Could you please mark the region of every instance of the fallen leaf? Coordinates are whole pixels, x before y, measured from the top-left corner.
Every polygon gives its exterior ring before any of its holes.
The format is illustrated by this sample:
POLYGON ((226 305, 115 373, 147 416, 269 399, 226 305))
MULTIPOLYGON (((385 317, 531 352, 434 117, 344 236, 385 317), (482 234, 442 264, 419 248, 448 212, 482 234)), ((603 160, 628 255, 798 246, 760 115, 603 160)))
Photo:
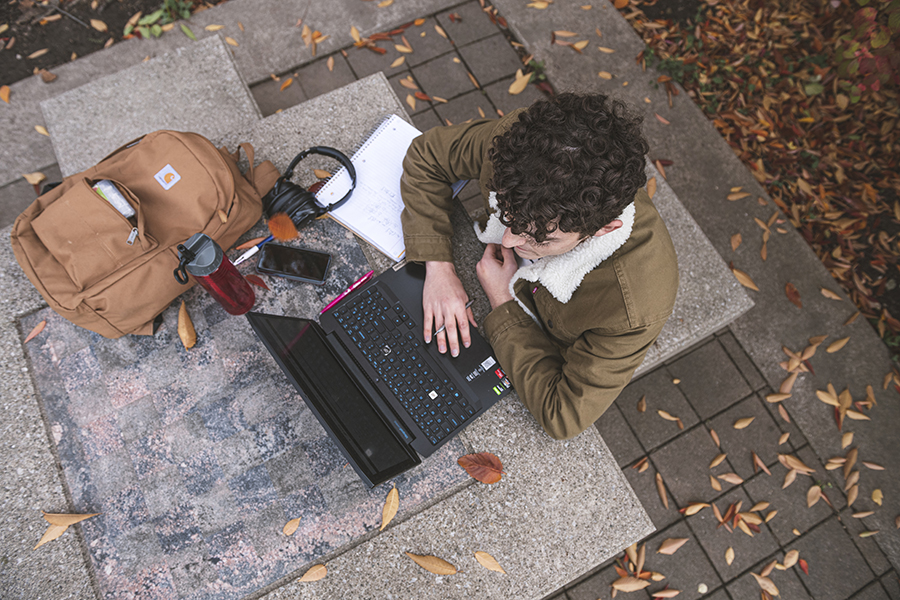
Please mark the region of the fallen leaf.
POLYGON ((845 411, 845 415, 851 419, 856 420, 871 420, 870 417, 861 412, 849 409, 845 411))
POLYGON ((697 513, 703 509, 711 505, 707 503, 690 503, 684 510, 684 514, 687 516, 691 516, 697 513))
POLYGON ((751 194, 747 192, 739 192, 735 193, 731 193, 727 195, 727 200, 734 201, 750 196, 751 194))
POLYGON ((778 454, 779 461, 784 463, 787 468, 792 469, 805 474, 813 473, 816 470, 809 467, 798 458, 792 455, 786 454, 778 454))
POLYGON ((421 567, 430 572, 439 575, 452 575, 458 572, 456 567, 450 563, 437 557, 429 555, 417 555, 409 552, 404 552, 408 556, 421 567))
POLYGON ((778 445, 781 445, 785 443, 788 439, 790 435, 790 433, 789 432, 785 432, 780 436, 779 440, 778 445))
POLYGON ((843 338, 831 343, 826 349, 826 353, 833 353, 838 351, 844 347, 849 340, 849 336, 844 338, 843 338))
POLYGON ((651 592, 651 597, 654 598, 663 599, 674 598, 682 592, 680 590, 672 589, 665 589, 655 592, 651 592))
POLYGON ((62 535, 67 529, 71 525, 100 514, 101 513, 83 514, 70 514, 48 513, 42 511, 44 518, 50 525, 34 548, 35 549, 48 542, 56 539, 62 535))
POLYGON ((657 182, 655 177, 650 177, 647 183, 647 190, 648 196, 652 199, 655 194, 657 190, 657 182))
POLYGON ((752 508, 751 506, 750 512, 755 512, 762 511, 768 508, 770 504, 769 502, 764 501, 756 503, 752 508))
MULTIPOLYGON (((791 393, 792 388, 798 376, 798 372, 793 372, 782 382, 779 388, 779 393, 791 393)), ((783 407, 779 406, 779 410, 783 407)))
POLYGON ((646 543, 643 543, 638 553, 635 570, 638 576, 640 577, 642 573, 646 558, 646 543))
POLYGON ((731 247, 734 252, 741 245, 742 241, 742 237, 740 233, 735 233, 737 234, 732 235, 730 239, 731 247))
POLYGON ((42 332, 46 326, 47 322, 43 320, 34 327, 26 337, 23 342, 23 344, 29 342, 42 332))
POLYGON ((852 324, 858 317, 861 314, 860 311, 855 311, 843 324, 843 326, 846 326, 852 324))
POLYGON ((327 59, 326 63, 327 69, 328 67, 329 72, 333 72, 334 64, 334 58, 335 57, 331 56, 327 59))
POLYGON ((397 513, 399 506, 399 493, 396 487, 392 487, 386 498, 382 511, 382 523, 379 530, 384 530, 397 513))
POLYGON ((791 421, 787 412, 783 404, 778 404, 778 410, 779 414, 785 422, 786 422, 790 423, 791 421))
POLYGON ((778 510, 771 510, 766 516, 764 520, 767 524, 773 517, 777 515, 778 510))
POLYGON ((33 128, 40 134, 49 137, 49 133, 45 127, 40 125, 37 125, 33 128))
POLYGON ((772 476, 770 471, 766 465, 758 455, 754 452, 752 452, 752 458, 754 465, 754 472, 756 472, 756 468, 757 466, 768 475, 772 476))
POLYGON ((799 556, 799 551, 794 549, 787 552, 785 555, 783 562, 783 566, 787 569, 793 567, 798 562, 799 556))
POLYGON ((8 85, 0 86, 0 100, 4 101, 5 103, 9 104, 10 93, 10 89, 8 85))
POLYGON ((602 79, 607 80, 611 80, 613 76, 612 75, 612 74, 606 71, 600 71, 599 73, 598 71, 598 76, 602 79))
POLYGON ((755 417, 745 417, 747 418, 742 418, 738 420, 734 423, 733 428, 738 430, 743 429, 750 425, 755 419, 755 417))
POLYGON ((665 488, 661 474, 658 471, 655 478, 657 490, 660 498, 665 508, 668 509, 669 507, 667 496, 665 488))
POLYGON ((325 565, 318 564, 311 567, 298 581, 305 582, 311 582, 323 579, 327 574, 327 569, 325 565))
POLYGON ((778 560, 774 560, 764 566, 760 573, 761 577, 768 577, 778 564, 778 560))
POLYGON ((765 396, 766 401, 770 403, 776 403, 781 402, 792 397, 790 393, 772 393, 774 394, 769 394, 765 396))
POLYGON ((481 565, 490 570, 501 573, 506 573, 505 571, 494 557, 487 553, 482 551, 477 551, 474 555, 476 559, 481 565))
POLYGON ((730 566, 733 562, 735 557, 735 553, 733 547, 728 547, 725 553, 725 556, 726 564, 730 566))
POLYGON ((731 270, 738 281, 742 285, 746 287, 755 291, 759 291, 759 289, 754 282, 750 276, 746 273, 734 267, 731 267, 731 270))
POLYGON ((192 348, 196 343, 197 339, 195 330, 184 301, 182 301, 179 311, 177 328, 178 334, 185 348, 188 349, 192 348))
POLYGON ((192 31, 186 24, 182 23, 181 24, 180 26, 182 31, 190 40, 197 41, 197 39, 195 35, 192 31))
POLYGON ((734 485, 739 485, 743 483, 743 479, 735 473, 730 472, 718 476, 718 478, 734 485))
POLYGON ((331 173, 325 170, 318 169, 314 169, 314 174, 316 178, 321 179, 327 179, 331 177, 331 173))
POLYGON ((225 42, 230 45, 235 47, 239 47, 239 45, 237 41, 230 37, 225 36, 225 42))
POLYGON ((843 299, 837 294, 825 288, 821 288, 820 291, 823 296, 827 298, 839 301, 843 299))
POLYGON ((270 232, 275 239, 282 241, 287 241, 297 237, 298 233, 295 225, 290 217, 285 213, 281 212, 274 215, 267 221, 267 225, 270 232))
POLYGON ((389 6, 394 3, 392 2, 395 0, 383 0, 376 5, 379 7, 385 7, 389 6))
POLYGON ((629 0, 614 0, 614 7, 617 9, 621 9, 629 5, 629 0))
POLYGON ((263 237, 258 237, 260 238, 255 238, 243 243, 235 248, 237 250, 243 250, 248 249, 255 246, 267 238, 263 237))
POLYGON ((48 53, 49 52, 49 48, 45 48, 36 51, 32 53, 27 56, 28 59, 33 59, 38 58, 48 53))
POLYGON ((769 578, 758 575, 755 573, 751 572, 752 577, 753 576, 757 583, 763 591, 774 596, 778 596, 779 592, 773 581, 769 578))
POLYGON ((577 42, 572 45, 573 48, 580 51, 584 49, 589 43, 589 41, 587 40, 582 40, 578 42, 577 42))
POLYGON ((284 91, 287 88, 292 85, 293 81, 294 81, 293 78, 289 78, 283 82, 282 83, 280 87, 280 91, 284 91))
POLYGON ((646 410, 647 405, 646 401, 646 397, 647 396, 643 395, 637 404, 637 411, 641 413, 645 412, 646 410))
POLYGON ((710 435, 717 447, 720 447, 720 441, 718 436, 714 429, 709 429, 710 435))
POLYGON ((391 68, 395 68, 401 65, 405 62, 405 56, 400 56, 392 62, 390 66, 391 68))
POLYGON ((669 125, 671 123, 663 117, 658 114, 659 113, 654 113, 656 118, 663 124, 665 125, 669 125))
POLYGON ((42 79, 46 83, 50 83, 57 79, 57 75, 45 69, 40 69, 39 73, 42 79))
POLYGON ((494 454, 487 452, 480 452, 482 453, 471 454, 460 457, 457 462, 471 476, 482 483, 491 484, 499 482, 503 471, 501 461, 494 454))
POLYGON ((802 303, 799 292, 796 287, 792 283, 788 282, 785 287, 785 293, 788 299, 795 305, 802 310, 802 303))
POLYGON ((219 218, 222 224, 226 224, 228 220, 228 216, 226 212, 222 209, 218 209, 217 211, 217 215, 219 218))
POLYGON ((678 417, 676 417, 664 410, 656 410, 659 415, 659 416, 666 420, 674 422, 678 420, 678 417))
POLYGON ((298 517, 287 522, 283 528, 283 533, 287 536, 291 536, 298 529, 301 518, 298 517))
POLYGON ((718 480, 712 475, 709 475, 710 480, 710 484, 713 489, 717 491, 721 491, 722 487, 718 480))
POLYGON ((271 289, 267 285, 262 278, 255 274, 252 273, 245 276, 245 279, 250 283, 264 289, 269 290, 271 289))
POLYGON ((434 28, 437 33, 444 38, 447 39, 448 37, 445 31, 439 25, 435 25, 434 28))
POLYGON ((599 46, 598 45, 598 50, 603 53, 610 54, 614 53, 616 51, 613 49, 607 47, 599 46))
POLYGON ((720 453, 712 460, 709 466, 710 470, 711 469, 717 466, 723 462, 726 457, 726 453, 720 453))
POLYGON ((884 467, 878 464, 866 461, 861 461, 863 465, 872 470, 876 470, 880 471, 885 469, 884 467))
POLYGON ((416 103, 416 99, 411 94, 407 94, 406 101, 409 106, 410 106, 412 110, 415 110, 416 103))
POLYGON ((625 592, 631 592, 643 589, 649 586, 652 582, 629 576, 627 577, 622 577, 614 581, 611 585, 614 590, 625 592))
POLYGON ((883 492, 879 489, 875 489, 872 493, 871 497, 872 501, 876 503, 877 505, 881 506, 883 501, 883 492))
POLYGON ((37 185, 46 180, 46 176, 41 172, 34 172, 32 173, 24 174, 22 175, 26 182, 32 185, 37 185))
POLYGON ((356 26, 351 26, 351 36, 354 40, 354 41, 358 43, 362 41, 362 39, 358 29, 356 26))
POLYGON ((807 493, 807 506, 811 507, 817 503, 821 499, 822 495, 822 491, 821 487, 817 485, 812 485, 814 486, 810 487, 807 493))
POLYGON ((105 32, 108 30, 108 26, 102 20, 96 19, 90 19, 90 25, 96 30, 101 32, 105 32))
POLYGON ((205 30, 210 32, 214 32, 222 29, 226 26, 218 24, 217 24, 211 24, 204 27, 205 30))

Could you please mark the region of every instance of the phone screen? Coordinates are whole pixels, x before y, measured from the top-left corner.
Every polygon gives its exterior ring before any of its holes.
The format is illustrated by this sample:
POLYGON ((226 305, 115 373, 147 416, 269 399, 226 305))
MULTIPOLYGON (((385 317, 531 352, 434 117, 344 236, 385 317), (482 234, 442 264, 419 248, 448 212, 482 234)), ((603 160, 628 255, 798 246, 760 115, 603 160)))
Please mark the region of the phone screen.
POLYGON ((317 283, 323 283, 331 260, 331 254, 268 243, 263 246, 258 266, 258 271, 281 275, 288 278, 317 283))

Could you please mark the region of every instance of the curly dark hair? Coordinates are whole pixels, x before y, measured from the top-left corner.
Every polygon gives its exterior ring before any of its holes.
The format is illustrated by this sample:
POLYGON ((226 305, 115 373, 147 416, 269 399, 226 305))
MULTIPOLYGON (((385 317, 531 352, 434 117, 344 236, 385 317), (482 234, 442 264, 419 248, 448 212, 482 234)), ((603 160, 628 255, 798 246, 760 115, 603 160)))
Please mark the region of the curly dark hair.
POLYGON ((542 243, 548 234, 558 229, 590 236, 614 220, 633 199, 638 189, 646 183, 645 160, 649 147, 641 132, 642 117, 630 111, 623 102, 600 95, 583 95, 565 93, 552 98, 537 101, 523 113, 507 132, 495 138, 489 156, 495 171, 489 187, 496 192, 501 222, 517 234, 525 233, 542 243))

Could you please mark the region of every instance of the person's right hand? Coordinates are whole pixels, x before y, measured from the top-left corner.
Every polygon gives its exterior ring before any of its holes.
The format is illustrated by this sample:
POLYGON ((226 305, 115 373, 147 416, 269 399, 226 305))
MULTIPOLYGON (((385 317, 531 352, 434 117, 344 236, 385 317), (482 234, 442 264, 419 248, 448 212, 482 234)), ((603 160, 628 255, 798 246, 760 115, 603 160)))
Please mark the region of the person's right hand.
POLYGON ((435 335, 439 352, 445 353, 449 344, 452 357, 458 356, 460 339, 464 347, 469 347, 471 342, 469 323, 477 327, 471 308, 466 308, 468 297, 457 275, 452 262, 436 261, 427 261, 423 296, 424 322, 423 336, 426 343, 430 343, 432 339, 432 332, 444 325, 445 330, 435 335))

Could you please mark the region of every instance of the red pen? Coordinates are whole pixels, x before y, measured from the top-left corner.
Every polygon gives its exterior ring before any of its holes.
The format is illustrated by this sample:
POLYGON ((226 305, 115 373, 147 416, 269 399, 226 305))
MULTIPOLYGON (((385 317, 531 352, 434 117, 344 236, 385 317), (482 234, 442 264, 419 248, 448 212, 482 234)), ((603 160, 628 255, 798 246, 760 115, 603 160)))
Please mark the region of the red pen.
POLYGON ((370 271, 357 280, 353 284, 340 294, 320 311, 320 314, 324 313, 361 285, 370 280, 374 274, 374 271, 370 270, 370 271))

